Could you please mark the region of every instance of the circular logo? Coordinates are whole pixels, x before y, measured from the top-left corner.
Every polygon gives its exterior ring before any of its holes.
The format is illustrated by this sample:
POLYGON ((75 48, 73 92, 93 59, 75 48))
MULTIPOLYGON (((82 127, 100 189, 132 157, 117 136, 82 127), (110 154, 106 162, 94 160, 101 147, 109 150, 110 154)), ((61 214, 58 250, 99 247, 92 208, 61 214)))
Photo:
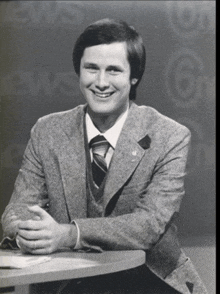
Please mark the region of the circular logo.
POLYGON ((167 1, 167 7, 168 17, 169 23, 173 31, 178 35, 183 38, 193 38, 197 37, 200 33, 210 31, 210 30, 214 31, 215 27, 215 7, 213 1, 167 1))
POLYGON ((188 108, 195 106, 200 98, 202 97, 203 81, 204 81, 203 74, 203 70, 204 68, 203 63, 199 56, 192 50, 183 48, 172 55, 167 65, 165 72, 165 81, 166 87, 169 97, 177 107, 188 108))

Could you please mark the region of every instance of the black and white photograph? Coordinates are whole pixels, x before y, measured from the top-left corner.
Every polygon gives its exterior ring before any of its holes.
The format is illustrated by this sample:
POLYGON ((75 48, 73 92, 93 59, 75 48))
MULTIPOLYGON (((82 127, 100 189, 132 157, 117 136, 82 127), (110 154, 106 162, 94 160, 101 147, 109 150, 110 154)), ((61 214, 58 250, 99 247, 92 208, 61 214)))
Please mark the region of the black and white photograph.
POLYGON ((216 294, 216 233, 215 173, 216 45, 216 1, 179 1, 0 1, 0 171, 0 293, 5 294, 216 294))

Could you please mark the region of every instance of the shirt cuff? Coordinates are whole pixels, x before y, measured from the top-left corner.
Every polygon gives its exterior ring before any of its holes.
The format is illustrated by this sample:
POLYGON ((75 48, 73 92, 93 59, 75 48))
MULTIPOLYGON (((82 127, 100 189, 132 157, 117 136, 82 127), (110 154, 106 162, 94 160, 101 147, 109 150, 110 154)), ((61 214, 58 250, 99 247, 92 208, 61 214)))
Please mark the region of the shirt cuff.
POLYGON ((73 249, 77 249, 75 250, 80 249, 81 249, 80 240, 80 230, 78 224, 77 225, 76 221, 72 220, 71 223, 72 225, 73 223, 76 227, 77 231, 77 238, 75 246, 74 245, 73 249))
POLYGON ((3 238, 3 239, 0 243, 0 249, 18 249, 18 247, 15 237, 11 238, 7 236, 3 238))

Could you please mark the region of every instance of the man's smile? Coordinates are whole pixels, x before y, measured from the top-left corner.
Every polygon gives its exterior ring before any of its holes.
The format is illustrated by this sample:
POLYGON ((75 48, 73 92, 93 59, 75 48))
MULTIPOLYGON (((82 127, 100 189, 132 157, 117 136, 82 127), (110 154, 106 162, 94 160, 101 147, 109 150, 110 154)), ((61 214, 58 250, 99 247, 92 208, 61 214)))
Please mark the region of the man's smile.
POLYGON ((107 98, 111 96, 111 95, 115 93, 114 91, 110 92, 104 92, 106 93, 99 92, 92 90, 90 91, 95 95, 100 98, 107 98))

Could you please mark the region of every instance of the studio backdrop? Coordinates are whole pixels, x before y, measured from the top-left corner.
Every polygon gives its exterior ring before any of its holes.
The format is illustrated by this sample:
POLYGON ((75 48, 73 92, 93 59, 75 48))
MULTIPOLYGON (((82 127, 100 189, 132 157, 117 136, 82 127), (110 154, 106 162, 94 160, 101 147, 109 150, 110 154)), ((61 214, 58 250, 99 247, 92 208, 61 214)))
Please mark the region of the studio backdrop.
POLYGON ((15 180, 21 163, 23 153, 29 137, 31 128, 38 118, 49 113, 70 109, 85 102, 78 85, 78 79, 74 72, 72 64, 72 50, 77 37, 89 24, 99 19, 106 17, 125 20, 128 24, 133 25, 142 36, 146 47, 147 58, 145 74, 139 86, 136 102, 154 107, 164 114, 185 125, 192 131, 192 142, 187 167, 187 172, 185 184, 186 194, 183 200, 178 222, 179 234, 183 238, 187 236, 211 236, 215 234, 215 184, 214 180, 215 168, 215 116, 215 1, 4 1, 0 5, 1 68, 0 72, 1 124, 1 192, 0 215, 2 213, 10 198, 15 180))

